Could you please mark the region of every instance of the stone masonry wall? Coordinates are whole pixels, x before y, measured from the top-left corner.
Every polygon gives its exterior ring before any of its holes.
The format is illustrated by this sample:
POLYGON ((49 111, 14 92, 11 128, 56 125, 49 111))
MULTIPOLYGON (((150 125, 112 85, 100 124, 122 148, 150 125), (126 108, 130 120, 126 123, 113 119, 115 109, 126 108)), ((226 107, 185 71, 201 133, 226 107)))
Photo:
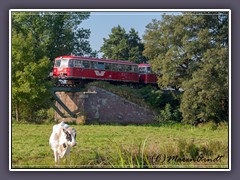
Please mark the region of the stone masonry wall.
MULTIPOLYGON (((86 123, 91 123, 97 121, 100 123, 110 123, 133 124, 140 124, 151 123, 155 122, 154 119, 154 115, 155 115, 152 111, 140 106, 125 99, 117 95, 103 89, 99 88, 93 86, 89 88, 87 92, 76 92, 72 93, 68 92, 57 92, 56 94, 71 111, 79 115, 84 115, 86 119, 86 123)), ((56 113, 55 113, 55 119, 63 119, 56 113)), ((67 113, 61 107, 57 104, 58 108, 64 113, 67 113)))

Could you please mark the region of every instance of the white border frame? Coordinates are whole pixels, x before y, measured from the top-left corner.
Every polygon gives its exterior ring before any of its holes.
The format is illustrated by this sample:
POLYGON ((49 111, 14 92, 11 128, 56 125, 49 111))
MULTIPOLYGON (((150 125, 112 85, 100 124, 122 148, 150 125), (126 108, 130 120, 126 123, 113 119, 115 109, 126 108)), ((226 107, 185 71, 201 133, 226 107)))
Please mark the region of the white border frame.
POLYGON ((229 9, 10 9, 9 12, 9 100, 9 155, 9 171, 231 171, 231 115, 231 10, 229 9), (27 12, 33 12, 44 11, 48 11, 63 12, 61 11, 70 12, 74 11, 91 12, 108 12, 106 13, 113 12, 178 12, 189 11, 201 12, 205 11, 218 12, 220 11, 225 12, 229 12, 229 112, 228 143, 228 149, 229 155, 228 159, 229 167, 228 169, 173 169, 175 168, 169 169, 113 169, 60 169, 15 169, 11 167, 12 165, 12 140, 11 142, 12 134, 12 130, 11 107, 11 95, 12 85, 11 78, 12 80, 11 73, 11 62, 12 64, 11 57, 12 54, 11 49, 11 29, 12 25, 11 20, 11 16, 12 12, 22 12, 20 11, 27 12))

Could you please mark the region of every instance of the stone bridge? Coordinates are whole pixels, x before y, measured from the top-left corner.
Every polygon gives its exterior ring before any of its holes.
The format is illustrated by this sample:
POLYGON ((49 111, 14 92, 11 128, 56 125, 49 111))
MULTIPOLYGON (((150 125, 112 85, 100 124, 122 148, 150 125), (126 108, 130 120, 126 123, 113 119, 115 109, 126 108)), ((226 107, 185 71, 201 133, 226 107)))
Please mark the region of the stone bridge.
POLYGON ((150 110, 140 106, 106 90, 94 86, 90 86, 85 92, 56 92, 55 94, 68 108, 71 112, 77 115, 77 117, 66 117, 68 112, 58 103, 56 101, 56 106, 61 112, 55 114, 55 120, 74 121, 78 124, 84 123, 89 124, 97 122, 98 123, 109 123, 132 124, 142 124, 151 123, 155 122, 154 117, 155 116, 154 112, 150 110), (64 115, 65 117, 60 117, 64 115))

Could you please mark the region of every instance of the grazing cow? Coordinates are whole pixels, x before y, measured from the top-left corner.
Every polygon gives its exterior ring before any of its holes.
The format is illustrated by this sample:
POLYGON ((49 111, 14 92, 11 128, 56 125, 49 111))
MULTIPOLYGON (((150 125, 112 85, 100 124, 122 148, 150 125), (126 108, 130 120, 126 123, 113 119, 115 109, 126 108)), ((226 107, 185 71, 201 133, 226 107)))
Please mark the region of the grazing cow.
POLYGON ((53 150, 55 159, 55 163, 59 163, 60 162, 60 158, 63 158, 65 154, 69 157, 70 155, 70 148, 74 146, 76 146, 76 130, 63 122, 53 126, 52 133, 50 137, 49 142, 50 145, 52 150, 53 150))

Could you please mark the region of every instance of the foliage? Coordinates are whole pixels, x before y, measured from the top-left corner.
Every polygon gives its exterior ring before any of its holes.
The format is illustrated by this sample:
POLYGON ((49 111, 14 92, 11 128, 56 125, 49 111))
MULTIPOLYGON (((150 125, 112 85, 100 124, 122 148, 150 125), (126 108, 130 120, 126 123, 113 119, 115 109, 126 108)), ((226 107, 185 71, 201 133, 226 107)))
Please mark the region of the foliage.
POLYGON ((132 27, 128 34, 123 27, 122 28, 119 24, 117 27, 113 27, 108 39, 104 38, 104 43, 102 47, 101 48, 101 52, 103 52, 103 58, 112 59, 122 60, 126 60, 134 62, 141 62, 146 61, 146 59, 142 54, 143 48, 144 48, 140 38, 139 38, 138 34, 132 27))
POLYGON ((140 92, 141 97, 143 97, 145 101, 151 105, 151 106, 156 108, 159 109, 163 109, 168 102, 174 108, 178 106, 179 106, 180 103, 181 93, 176 91, 168 90, 164 90, 158 89, 150 85, 148 86, 146 86, 139 89, 139 94, 140 92))
POLYGON ((140 89, 139 92, 146 102, 152 106, 155 110, 159 112, 159 115, 156 116, 156 120, 159 122, 163 122, 170 121, 180 122, 182 119, 181 113, 179 111, 180 102, 182 94, 180 92, 169 90, 165 90, 157 89, 151 86, 147 86, 140 89))
POLYGON ((172 106, 168 103, 167 103, 164 109, 160 110, 160 115, 156 117, 156 120, 160 122, 165 122, 169 121, 172 122, 170 121, 180 122, 182 118, 181 115, 181 114, 178 109, 179 108, 173 109, 172 106))
POLYGON ((182 88, 184 91, 180 110, 183 116, 184 122, 189 123, 208 121, 213 120, 217 122, 227 120, 228 112, 228 26, 228 12, 205 12, 201 14, 198 12, 185 12, 177 16, 164 15, 160 21, 154 20, 149 24, 147 26, 146 32, 143 38, 145 49, 143 54, 150 59, 153 70, 157 73, 161 74, 158 83, 160 87, 169 87, 177 89, 182 88))
POLYGON ((51 61, 57 56, 74 53, 76 55, 94 55, 90 47, 89 42, 90 30, 84 29, 80 27, 81 22, 89 17, 89 13, 85 12, 12 12, 12 38, 12 95, 12 116, 19 121, 23 121, 41 123, 47 116, 47 110, 49 109, 50 93, 49 89, 52 87, 52 83, 48 79, 48 75, 51 70, 52 63, 51 61))
POLYGON ((17 33, 23 33, 24 35, 30 32, 33 34, 36 43, 42 42, 45 45, 46 49, 45 55, 52 60, 57 56, 65 55, 69 54, 80 55, 92 55, 93 54, 88 40, 90 36, 90 30, 81 28, 81 22, 89 17, 89 12, 13 12, 12 17, 12 28, 16 30, 17 33))
POLYGON ((215 50, 210 51, 206 52, 210 54, 208 60, 207 57, 204 65, 201 70, 197 71, 193 74, 193 78, 189 81, 184 83, 183 85, 187 92, 184 93, 181 105, 181 110, 186 122, 187 122, 191 119, 197 122, 204 122, 213 120, 214 122, 227 121, 228 119, 228 74, 227 69, 223 69, 227 66, 226 58, 227 60, 227 52, 226 54, 227 49, 215 50), (189 100, 191 103, 190 105, 189 100))
POLYGON ((46 109, 50 106, 45 101, 49 99, 50 94, 49 89, 51 86, 51 82, 47 81, 48 73, 50 69, 51 65, 51 61, 47 57, 43 56, 41 58, 34 52, 41 48, 41 44, 35 49, 33 46, 34 40, 32 35, 30 32, 27 36, 23 36, 23 34, 18 34, 13 30, 12 37, 12 110, 15 111, 15 118, 18 120, 23 120, 30 121, 34 120, 39 121, 35 119, 41 116, 39 112, 40 109, 46 109))

